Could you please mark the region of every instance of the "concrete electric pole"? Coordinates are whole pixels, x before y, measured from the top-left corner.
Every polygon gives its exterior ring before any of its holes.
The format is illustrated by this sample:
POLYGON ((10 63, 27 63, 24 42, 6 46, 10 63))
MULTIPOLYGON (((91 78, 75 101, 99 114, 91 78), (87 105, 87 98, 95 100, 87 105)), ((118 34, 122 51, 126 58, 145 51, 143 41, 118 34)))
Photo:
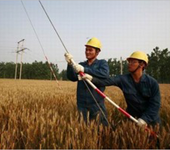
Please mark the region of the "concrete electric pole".
POLYGON ((120 73, 122 76, 123 72, 123 68, 122 61, 122 57, 120 57, 120 73))
POLYGON ((27 48, 23 48, 24 43, 25 39, 23 39, 19 41, 17 46, 16 55, 16 61, 15 74, 15 79, 17 79, 17 71, 18 59, 18 55, 21 51, 21 57, 20 66, 20 70, 19 79, 21 79, 22 73, 22 64, 23 54, 24 50, 29 49, 27 48))

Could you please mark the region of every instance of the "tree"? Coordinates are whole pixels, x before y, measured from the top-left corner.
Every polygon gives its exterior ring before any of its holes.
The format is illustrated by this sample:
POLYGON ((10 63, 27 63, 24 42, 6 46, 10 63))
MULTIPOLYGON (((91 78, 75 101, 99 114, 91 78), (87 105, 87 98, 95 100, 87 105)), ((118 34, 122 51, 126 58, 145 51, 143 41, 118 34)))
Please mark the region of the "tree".
POLYGON ((13 62, 9 62, 5 63, 1 62, 3 63, 0 63, 0 77, 3 78, 14 78, 15 64, 13 62))
MULTIPOLYGON (((118 62, 116 58, 112 59, 111 57, 108 61, 108 63, 110 71, 110 76, 115 76, 121 74, 121 63, 119 60, 118 62)), ((126 61, 122 61, 123 73, 124 74, 128 72, 127 67, 127 61, 125 60, 126 61)))
POLYGON ((147 68, 146 72, 152 76, 160 83, 169 83, 170 81, 170 75, 169 77, 170 71, 170 67, 169 69, 170 61, 170 53, 167 48, 161 51, 160 49, 159 51, 159 47, 155 47, 157 48, 154 48, 150 55, 148 55, 149 60, 149 64, 147 68))
POLYGON ((67 71, 66 70, 62 70, 59 75, 59 79, 62 80, 68 80, 67 75, 67 71))
POLYGON ((157 48, 153 49, 153 52, 151 52, 151 55, 149 55, 148 54, 149 64, 147 68, 146 72, 152 76, 156 79, 159 80, 160 66, 159 68, 160 62, 159 64, 160 58, 159 59, 160 54, 159 47, 155 47, 157 48))

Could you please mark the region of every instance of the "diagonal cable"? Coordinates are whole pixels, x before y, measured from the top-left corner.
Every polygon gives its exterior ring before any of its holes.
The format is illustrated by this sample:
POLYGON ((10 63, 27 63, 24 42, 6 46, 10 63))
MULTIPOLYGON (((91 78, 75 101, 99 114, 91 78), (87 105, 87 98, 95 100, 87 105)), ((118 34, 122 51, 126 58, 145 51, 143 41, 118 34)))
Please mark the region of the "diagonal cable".
POLYGON ((56 75, 54 72, 54 71, 51 65, 50 64, 48 59, 46 55, 45 56, 45 52, 40 40, 38 35, 36 31, 30 18, 25 6, 22 0, 21 1, 22 5, 26 14, 29 21, 35 34, 41 48, 43 52, 45 58, 47 62, 51 72, 52 73, 54 77, 57 82, 58 86, 59 85, 56 75))
POLYGON ((107 121, 108 125, 110 125, 110 123, 109 123, 107 118, 100 106, 93 94, 87 84, 86 81, 83 80, 83 81, 86 86, 88 90, 95 102, 102 114, 105 120, 107 121))

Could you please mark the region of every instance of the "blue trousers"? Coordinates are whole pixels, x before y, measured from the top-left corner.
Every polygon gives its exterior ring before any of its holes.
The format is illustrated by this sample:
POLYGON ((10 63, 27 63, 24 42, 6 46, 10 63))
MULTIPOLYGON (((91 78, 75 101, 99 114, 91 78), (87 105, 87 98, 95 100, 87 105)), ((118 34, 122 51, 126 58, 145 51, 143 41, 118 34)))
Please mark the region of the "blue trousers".
POLYGON ((88 119, 88 117, 89 117, 89 121, 94 120, 98 117, 96 116, 99 116, 99 124, 103 124, 104 126, 108 126, 108 123, 106 119, 107 117, 107 113, 104 103, 101 104, 99 103, 100 108, 102 109, 103 113, 101 111, 97 105, 96 104, 86 105, 88 104, 81 105, 83 104, 79 105, 78 103, 78 110, 80 114, 82 113, 84 121, 87 123, 88 119), (89 116, 88 115, 89 112, 89 116), (102 114, 104 113, 104 115, 102 114))

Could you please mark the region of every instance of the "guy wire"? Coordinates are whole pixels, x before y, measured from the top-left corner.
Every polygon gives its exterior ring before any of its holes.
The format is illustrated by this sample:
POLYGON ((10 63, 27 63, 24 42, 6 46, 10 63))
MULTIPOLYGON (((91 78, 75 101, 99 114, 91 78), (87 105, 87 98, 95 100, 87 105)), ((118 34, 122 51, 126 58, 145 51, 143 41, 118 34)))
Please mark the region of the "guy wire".
POLYGON ((38 41, 43 52, 45 58, 47 62, 51 72, 52 73, 54 77, 57 82, 58 86, 59 85, 58 81, 53 69, 48 60, 47 55, 46 57, 44 49, 41 43, 37 33, 33 25, 28 13, 22 0, 21 1, 21 3, 27 16, 27 18, 28 18, 34 32, 38 41))

